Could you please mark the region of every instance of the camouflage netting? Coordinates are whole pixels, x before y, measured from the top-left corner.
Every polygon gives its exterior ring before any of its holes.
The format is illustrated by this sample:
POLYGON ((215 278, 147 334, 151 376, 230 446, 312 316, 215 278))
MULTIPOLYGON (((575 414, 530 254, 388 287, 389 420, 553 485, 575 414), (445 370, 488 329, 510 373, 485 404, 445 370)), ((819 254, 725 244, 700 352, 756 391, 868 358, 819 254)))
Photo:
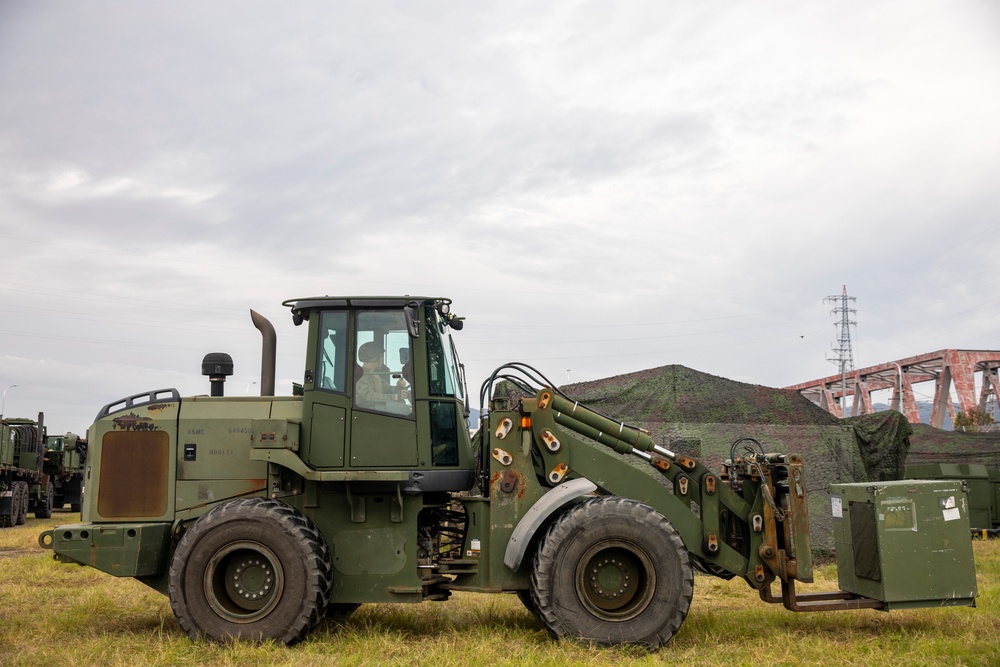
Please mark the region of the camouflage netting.
POLYGON ((894 411, 887 411, 845 419, 842 422, 853 427, 861 460, 864 466, 865 478, 855 481, 883 481, 902 479, 910 445, 909 437, 913 434, 913 428, 901 413, 894 411))
POLYGON ((991 468, 1000 469, 1000 432, 976 433, 966 433, 940 430, 924 424, 914 424, 911 439, 912 444, 906 462, 910 464, 941 463, 980 464, 991 468))
POLYGON ((563 389, 574 397, 603 407, 598 409, 609 414, 626 414, 636 420, 651 420, 659 422, 708 423, 744 423, 784 425, 836 425, 839 420, 793 391, 751 385, 703 373, 676 364, 600 380, 569 385, 563 389))

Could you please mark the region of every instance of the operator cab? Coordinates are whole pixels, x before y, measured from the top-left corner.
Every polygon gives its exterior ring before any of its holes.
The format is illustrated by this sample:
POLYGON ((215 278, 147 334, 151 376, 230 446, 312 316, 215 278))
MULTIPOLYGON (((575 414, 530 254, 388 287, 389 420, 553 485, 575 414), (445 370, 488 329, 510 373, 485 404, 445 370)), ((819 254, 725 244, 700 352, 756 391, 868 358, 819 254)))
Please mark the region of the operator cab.
POLYGON ((304 400, 300 457, 314 469, 411 470, 409 491, 454 491, 472 488, 475 465, 467 423, 466 394, 463 373, 450 332, 461 328, 462 320, 451 314, 449 299, 429 297, 315 297, 286 301, 296 324, 309 323, 308 348, 302 389, 304 400))

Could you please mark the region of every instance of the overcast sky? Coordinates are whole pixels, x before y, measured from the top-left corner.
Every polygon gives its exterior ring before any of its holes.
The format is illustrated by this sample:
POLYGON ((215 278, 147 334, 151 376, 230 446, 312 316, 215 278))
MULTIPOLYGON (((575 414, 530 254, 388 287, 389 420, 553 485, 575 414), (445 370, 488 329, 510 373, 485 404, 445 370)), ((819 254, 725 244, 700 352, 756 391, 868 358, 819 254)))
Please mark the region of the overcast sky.
POLYGON ((0 4, 0 376, 7 417, 45 413, 51 432, 85 431, 102 405, 152 388, 177 387, 184 396, 209 392, 199 366, 206 352, 228 351, 237 365, 227 393, 259 394, 260 337, 248 318, 251 307, 271 319, 279 336, 277 393, 286 394, 303 373, 304 329, 293 327, 282 300, 316 295, 401 294, 448 296, 467 323, 457 337, 473 396, 493 368, 511 359, 532 364, 559 384, 673 364, 776 388, 838 372, 828 358, 837 333, 826 297, 846 290, 858 300, 852 337, 857 368, 943 348, 1000 349, 1000 5, 993 0, 875 0, 864 2, 329 2, 74 2, 3 0, 0 4))

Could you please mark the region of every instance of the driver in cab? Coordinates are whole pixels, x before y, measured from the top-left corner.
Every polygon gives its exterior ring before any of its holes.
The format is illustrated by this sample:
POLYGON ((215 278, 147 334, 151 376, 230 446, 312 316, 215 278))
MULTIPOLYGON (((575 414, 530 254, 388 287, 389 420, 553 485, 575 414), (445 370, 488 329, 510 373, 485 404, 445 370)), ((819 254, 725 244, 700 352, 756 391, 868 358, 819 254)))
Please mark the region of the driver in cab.
POLYGON ((400 378, 394 387, 389 382, 390 370, 383 364, 383 351, 373 342, 366 342, 358 349, 358 358, 362 365, 361 377, 356 381, 355 400, 359 407, 405 415, 410 414, 409 391, 404 380, 400 378))

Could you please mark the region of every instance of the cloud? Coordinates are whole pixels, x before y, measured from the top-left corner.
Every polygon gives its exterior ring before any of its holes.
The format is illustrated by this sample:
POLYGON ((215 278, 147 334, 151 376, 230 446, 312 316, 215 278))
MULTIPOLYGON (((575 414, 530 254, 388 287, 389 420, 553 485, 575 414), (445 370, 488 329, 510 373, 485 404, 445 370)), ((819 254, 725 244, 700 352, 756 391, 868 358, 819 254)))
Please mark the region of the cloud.
POLYGON ((99 14, 83 3, 6 3, 0 10, 0 237, 6 264, 0 280, 0 384, 37 385, 35 400, 59 412, 72 394, 61 428, 80 430, 97 407, 122 395, 172 383, 200 393, 200 354, 230 350, 247 384, 257 375, 259 337, 246 322, 251 306, 271 317, 280 331, 279 375, 289 381, 302 375, 301 331, 289 326, 282 299, 330 293, 425 293, 450 295, 470 323, 459 337, 474 385, 502 361, 518 358, 581 381, 669 363, 778 386, 828 374, 832 321, 821 298, 845 285, 859 300, 858 363, 869 363, 945 347, 994 347, 1000 330, 994 306, 1000 138, 996 12, 990 3, 882 0, 851 8, 835 3, 603 3, 599 2, 351 5, 303 2, 277 9, 271 3, 107 3, 99 14), (58 365, 60 378, 32 373, 31 363, 58 365))

